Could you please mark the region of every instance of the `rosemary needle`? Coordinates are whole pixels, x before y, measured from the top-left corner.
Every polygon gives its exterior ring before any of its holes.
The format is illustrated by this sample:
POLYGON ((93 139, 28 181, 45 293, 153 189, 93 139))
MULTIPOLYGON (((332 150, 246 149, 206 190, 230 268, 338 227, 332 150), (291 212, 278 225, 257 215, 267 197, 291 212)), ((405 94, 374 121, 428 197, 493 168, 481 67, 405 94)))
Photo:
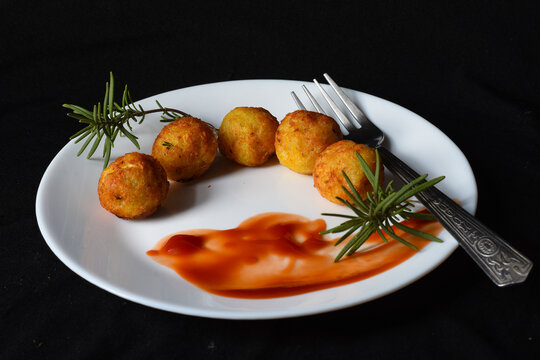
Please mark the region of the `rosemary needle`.
POLYGON ((161 122, 170 122, 180 117, 189 116, 189 114, 179 110, 163 107, 156 99, 157 109, 148 110, 144 110, 141 105, 135 105, 128 90, 127 85, 125 85, 120 105, 114 99, 114 77, 112 71, 110 74, 110 81, 106 83, 103 103, 99 102, 93 106, 92 110, 88 110, 78 105, 66 104, 62 106, 71 110, 67 115, 78 120, 81 123, 86 124, 86 126, 71 136, 69 140, 76 139, 75 144, 85 140, 76 156, 81 156, 92 142, 86 158, 90 158, 96 151, 102 140, 104 140, 103 152, 102 155, 104 159, 104 168, 107 167, 115 140, 118 134, 125 136, 140 150, 140 147, 136 136, 132 134, 133 129, 131 123, 142 124, 146 114, 161 112, 161 122))
POLYGON ((366 200, 362 198, 345 172, 341 172, 349 188, 341 186, 350 199, 336 198, 354 212, 354 215, 347 215, 328 213, 323 213, 322 215, 347 218, 342 224, 322 232, 321 234, 346 232, 336 241, 335 245, 341 244, 344 240, 348 240, 336 257, 334 261, 338 261, 345 255, 349 256, 355 253, 373 233, 378 233, 383 240, 388 243, 388 238, 392 238, 418 251, 414 245, 397 235, 391 226, 408 233, 434 242, 443 242, 439 238, 427 233, 409 227, 398 221, 398 216, 406 221, 411 219, 424 220, 436 220, 432 214, 412 212, 413 204, 407 200, 420 192, 434 185, 443 180, 444 176, 425 181, 427 174, 421 176, 402 187, 398 191, 394 190, 391 181, 384 189, 379 182, 379 175, 382 170, 378 151, 376 149, 376 166, 374 174, 360 154, 355 154, 373 190, 371 194, 367 193, 366 200))

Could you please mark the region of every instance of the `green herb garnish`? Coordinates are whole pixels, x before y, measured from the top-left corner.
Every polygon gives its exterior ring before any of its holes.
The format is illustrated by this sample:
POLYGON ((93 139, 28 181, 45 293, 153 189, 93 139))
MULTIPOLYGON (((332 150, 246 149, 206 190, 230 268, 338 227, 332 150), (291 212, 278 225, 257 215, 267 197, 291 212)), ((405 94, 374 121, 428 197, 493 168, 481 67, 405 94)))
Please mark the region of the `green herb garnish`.
POLYGON ((160 112, 162 113, 161 122, 169 122, 181 117, 190 115, 182 111, 169 108, 165 108, 156 100, 158 108, 150 110, 144 110, 141 105, 134 105, 126 84, 123 92, 121 105, 114 101, 114 79, 112 71, 110 74, 110 82, 106 82, 103 104, 99 102, 93 106, 93 110, 88 110, 80 106, 68 104, 62 106, 73 111, 67 115, 76 119, 81 123, 88 124, 84 128, 72 135, 69 140, 76 139, 75 144, 86 138, 77 155, 80 156, 86 149, 92 140, 94 140, 92 145, 87 155, 87 160, 92 156, 103 139, 104 139, 103 155, 104 159, 104 169, 108 164, 112 148, 116 138, 119 133, 125 136, 140 150, 140 147, 136 136, 131 133, 133 130, 130 121, 133 121, 138 124, 142 123, 146 114, 160 112))
POLYGON ((392 230, 392 225, 401 230, 413 235, 421 237, 431 241, 442 242, 439 238, 421 231, 408 227, 400 223, 400 218, 406 221, 410 219, 427 220, 436 220, 432 214, 412 212, 413 205, 408 199, 420 192, 434 185, 443 180, 443 176, 427 181, 423 181, 427 178, 427 174, 421 176, 407 184, 397 191, 393 189, 391 180, 384 190, 379 183, 381 168, 379 154, 376 149, 376 166, 375 174, 357 151, 356 156, 365 174, 373 189, 372 193, 367 192, 365 201, 355 188, 346 173, 342 171, 343 176, 349 187, 341 186, 351 201, 337 197, 336 198, 353 211, 355 215, 347 215, 328 213, 323 213, 322 215, 347 218, 348 220, 337 226, 320 233, 322 234, 346 232, 334 245, 338 245, 346 239, 351 238, 335 258, 335 262, 339 261, 345 254, 349 256, 355 253, 373 233, 377 232, 384 241, 388 242, 386 235, 414 249, 419 249, 399 236, 392 230))
POLYGON ((175 145, 169 142, 166 141, 162 143, 162 146, 164 146, 168 149, 171 149, 171 147, 175 147, 173 146, 175 145))

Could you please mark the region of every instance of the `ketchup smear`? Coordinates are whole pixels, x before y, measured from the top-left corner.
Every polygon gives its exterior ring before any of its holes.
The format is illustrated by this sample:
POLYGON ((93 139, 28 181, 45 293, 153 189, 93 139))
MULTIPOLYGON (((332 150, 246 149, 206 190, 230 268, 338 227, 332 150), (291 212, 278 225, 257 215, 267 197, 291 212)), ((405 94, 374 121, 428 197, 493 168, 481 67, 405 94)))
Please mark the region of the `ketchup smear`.
MULTIPOLYGON (((207 292, 228 297, 257 299, 290 296, 352 283, 381 273, 399 264, 414 255, 416 251, 387 237, 388 243, 384 242, 377 234, 373 234, 357 252, 351 256, 345 256, 335 264, 334 258, 346 242, 334 247, 335 240, 328 240, 318 233, 326 229, 326 223, 323 219, 311 220, 298 215, 279 213, 264 213, 250 218, 241 223, 237 228, 225 230, 192 230, 174 234, 163 239, 147 254, 160 264, 170 267, 186 280, 207 292)), ((436 236, 443 228, 438 222, 410 220, 406 225, 436 236)), ((420 249, 430 242, 394 228, 397 234, 420 249)))

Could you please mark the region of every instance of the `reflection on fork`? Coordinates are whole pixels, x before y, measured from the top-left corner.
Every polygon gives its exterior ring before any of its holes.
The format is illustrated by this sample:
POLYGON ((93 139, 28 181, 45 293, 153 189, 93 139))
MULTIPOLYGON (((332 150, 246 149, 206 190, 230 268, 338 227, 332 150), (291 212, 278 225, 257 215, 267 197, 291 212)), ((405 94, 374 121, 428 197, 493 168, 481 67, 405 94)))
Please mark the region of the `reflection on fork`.
MULTIPOLYGON (((532 268, 532 262, 491 230, 484 225, 435 187, 431 187, 417 194, 417 197, 422 203, 454 237, 460 245, 475 261, 497 286, 504 286, 523 282, 532 268)), ((412 169, 383 146, 384 134, 344 92, 327 74, 323 75, 348 110, 352 119, 345 115, 315 78, 314 82, 329 105, 339 121, 347 131, 346 138, 378 149, 384 164, 388 169, 404 182, 408 183, 420 176, 412 169)), ((314 97, 305 86, 301 86, 318 113, 325 113, 314 97)), ((293 91, 291 94, 299 109, 306 110, 304 105, 293 91)))

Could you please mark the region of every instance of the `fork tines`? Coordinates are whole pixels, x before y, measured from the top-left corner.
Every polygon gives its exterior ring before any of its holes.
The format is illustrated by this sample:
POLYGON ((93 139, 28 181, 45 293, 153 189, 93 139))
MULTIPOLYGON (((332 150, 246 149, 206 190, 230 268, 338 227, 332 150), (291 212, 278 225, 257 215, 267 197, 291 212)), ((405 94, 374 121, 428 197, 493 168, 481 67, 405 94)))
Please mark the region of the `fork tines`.
MULTIPOLYGON (((363 112, 352 101, 344 92, 326 72, 323 76, 324 76, 327 81, 337 95, 350 112, 353 117, 358 121, 353 121, 345 114, 328 94, 317 80, 315 78, 313 81, 320 91, 326 101, 339 121, 344 127, 349 132, 362 126, 362 122, 367 119, 363 112)), ((327 114, 304 84, 302 88, 317 112, 327 114)), ((293 91, 291 94, 299 109, 305 110, 306 108, 293 91)))

